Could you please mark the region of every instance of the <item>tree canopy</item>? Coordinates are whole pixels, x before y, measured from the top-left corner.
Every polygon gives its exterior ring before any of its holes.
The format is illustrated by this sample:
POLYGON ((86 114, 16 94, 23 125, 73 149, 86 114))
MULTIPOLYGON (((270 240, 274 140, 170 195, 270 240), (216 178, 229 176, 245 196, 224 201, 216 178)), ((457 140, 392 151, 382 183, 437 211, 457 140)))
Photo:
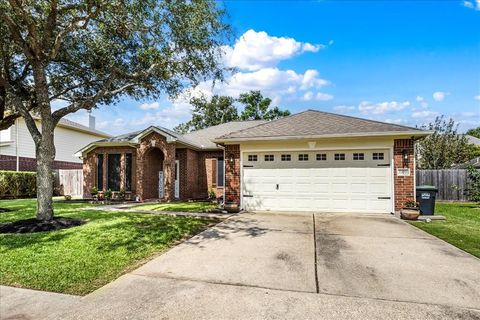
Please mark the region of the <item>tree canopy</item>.
POLYGON ((463 135, 457 132, 458 126, 453 119, 446 120, 443 116, 439 116, 432 122, 427 125, 422 126, 422 129, 433 131, 433 134, 419 141, 416 145, 417 166, 422 169, 448 169, 455 165, 465 163, 473 158, 478 150, 474 145, 470 144, 467 138, 463 135))
POLYGON ((39 0, 8 1, 2 0, 0 4, 0 129, 9 128, 18 117, 23 117, 36 146, 38 199, 37 218, 51 220, 53 213, 51 198, 53 189, 51 167, 55 157, 54 128, 61 118, 82 109, 89 110, 101 104, 113 104, 126 95, 135 99, 156 98, 163 94, 173 97, 185 88, 207 79, 221 79, 224 70, 219 63, 222 52, 220 48, 229 32, 229 26, 224 23, 224 12, 214 0, 183 1, 135 0, 39 0), (56 110, 51 109, 51 101, 61 100, 66 105, 56 110), (34 116, 41 117, 41 128, 37 128, 34 116))
POLYGON ((199 98, 191 98, 190 103, 193 107, 191 120, 181 124, 174 128, 174 132, 185 133, 206 128, 212 126, 237 120, 271 120, 290 115, 290 111, 286 110, 281 110, 277 107, 270 108, 271 99, 263 97, 260 91, 251 91, 249 92, 240 94, 240 98, 234 99, 234 97, 214 95, 209 101, 204 95, 199 98), (237 107, 235 105, 235 101, 244 105, 244 110, 239 114, 237 107))
POLYGON ((471 129, 466 132, 467 135, 473 136, 480 139, 480 127, 475 128, 471 129))

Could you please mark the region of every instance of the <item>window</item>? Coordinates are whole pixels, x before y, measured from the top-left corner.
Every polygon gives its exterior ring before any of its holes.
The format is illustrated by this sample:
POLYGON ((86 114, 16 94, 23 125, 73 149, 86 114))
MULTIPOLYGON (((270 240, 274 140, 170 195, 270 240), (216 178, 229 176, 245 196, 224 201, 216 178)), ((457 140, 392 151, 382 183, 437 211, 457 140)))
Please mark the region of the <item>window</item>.
POLYGON ((99 191, 103 190, 103 167, 104 155, 102 154, 97 154, 97 188, 99 191))
POLYGON ((334 158, 336 160, 345 160, 345 154, 343 153, 335 153, 334 158))
POLYGON ((269 154, 271 155, 266 155, 264 156, 264 160, 268 162, 269 161, 274 161, 274 155, 269 154))
POLYGON ((248 161, 250 162, 254 162, 258 160, 258 159, 257 155, 248 155, 248 161))
POLYGON ((218 159, 217 157, 217 187, 223 187, 224 185, 224 159, 223 157, 219 157, 218 159))
POLYGON ((131 153, 127 153, 126 155, 125 153, 125 191, 132 191, 132 155, 131 153))
POLYGON ((309 157, 308 158, 308 154, 299 154, 298 156, 298 160, 301 161, 308 161, 309 157))
POLYGON ((353 160, 364 160, 364 153, 353 153, 353 160))
POLYGON ((112 190, 113 191, 119 191, 120 189, 120 161, 121 155, 119 154, 108 154, 108 170, 107 185, 108 189, 112 190))
POLYGON ((327 155, 325 154, 316 154, 316 160, 321 161, 326 161, 327 159, 327 155))
POLYGON ((384 153, 373 153, 373 160, 384 160, 384 153))
POLYGON ((0 142, 9 142, 13 140, 11 134, 11 127, 9 128, 4 130, 0 130, 0 142))
POLYGON ((291 155, 289 154, 282 154, 281 157, 281 161, 291 161, 291 155))

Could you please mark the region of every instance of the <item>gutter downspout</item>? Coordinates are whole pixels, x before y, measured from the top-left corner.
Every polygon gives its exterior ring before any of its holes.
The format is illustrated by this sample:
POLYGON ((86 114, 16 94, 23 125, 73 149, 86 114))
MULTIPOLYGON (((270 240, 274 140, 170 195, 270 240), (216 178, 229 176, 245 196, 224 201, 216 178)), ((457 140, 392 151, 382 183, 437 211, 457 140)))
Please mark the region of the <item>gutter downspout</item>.
POLYGON ((15 132, 16 136, 15 141, 16 159, 16 170, 18 173, 19 169, 19 158, 18 143, 19 145, 18 138, 19 137, 18 130, 18 117, 15 121, 15 132))

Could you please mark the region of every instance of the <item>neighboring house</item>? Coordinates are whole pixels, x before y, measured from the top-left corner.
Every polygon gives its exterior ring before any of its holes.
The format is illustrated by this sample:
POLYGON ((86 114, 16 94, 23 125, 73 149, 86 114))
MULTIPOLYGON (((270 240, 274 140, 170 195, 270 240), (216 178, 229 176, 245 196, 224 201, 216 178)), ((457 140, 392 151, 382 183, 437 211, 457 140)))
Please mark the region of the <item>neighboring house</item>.
MULTIPOLYGON (((95 130, 94 118, 90 115, 90 126, 88 127, 66 119, 60 120, 55 130, 55 138, 56 155, 53 167, 56 169, 82 169, 82 161, 74 155, 77 150, 89 143, 100 139, 111 137, 108 134, 95 130)), ((0 170, 36 171, 36 165, 35 145, 24 120, 20 118, 16 120, 16 124, 5 130, 0 131, 0 170)), ((36 119, 37 127, 40 127, 40 120, 36 119)))
POLYGON ((185 199, 206 197, 208 189, 212 189, 219 195, 224 194, 227 200, 239 203, 242 209, 251 210, 355 212, 372 212, 387 213, 400 209, 406 201, 414 198, 414 140, 430 134, 430 132, 404 126, 311 110, 268 122, 232 122, 184 135, 180 135, 162 127, 150 127, 142 131, 92 143, 79 152, 84 161, 84 195, 88 195, 92 187, 97 186, 101 190, 124 190, 145 199, 185 199))

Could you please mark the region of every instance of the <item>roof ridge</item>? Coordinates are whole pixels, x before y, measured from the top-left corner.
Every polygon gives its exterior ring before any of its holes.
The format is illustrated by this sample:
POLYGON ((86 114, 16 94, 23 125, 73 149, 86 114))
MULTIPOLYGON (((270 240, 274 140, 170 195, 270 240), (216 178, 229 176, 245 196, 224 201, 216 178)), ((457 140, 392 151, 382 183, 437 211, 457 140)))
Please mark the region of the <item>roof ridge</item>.
POLYGON ((382 124, 392 125, 410 129, 418 130, 422 130, 421 129, 408 126, 399 124, 376 120, 362 118, 355 116, 340 114, 321 110, 311 109, 306 109, 308 110, 298 113, 299 114, 308 111, 312 111, 320 113, 328 114, 336 116, 349 118, 359 120, 372 122, 382 124))
MULTIPOLYGON (((191 134, 196 133, 213 128, 218 126, 231 124, 232 123, 242 123, 258 121, 267 121, 268 123, 268 120, 258 119, 256 120, 235 120, 211 126, 193 131, 186 133, 181 136, 183 136, 191 134)), ((261 123, 257 125, 260 125, 265 123, 261 123)), ((251 127, 248 128, 250 128, 257 127, 255 126, 251 127)), ((234 131, 232 132, 236 132, 238 131, 234 131)), ((242 130, 244 130, 243 128, 242 130)))

